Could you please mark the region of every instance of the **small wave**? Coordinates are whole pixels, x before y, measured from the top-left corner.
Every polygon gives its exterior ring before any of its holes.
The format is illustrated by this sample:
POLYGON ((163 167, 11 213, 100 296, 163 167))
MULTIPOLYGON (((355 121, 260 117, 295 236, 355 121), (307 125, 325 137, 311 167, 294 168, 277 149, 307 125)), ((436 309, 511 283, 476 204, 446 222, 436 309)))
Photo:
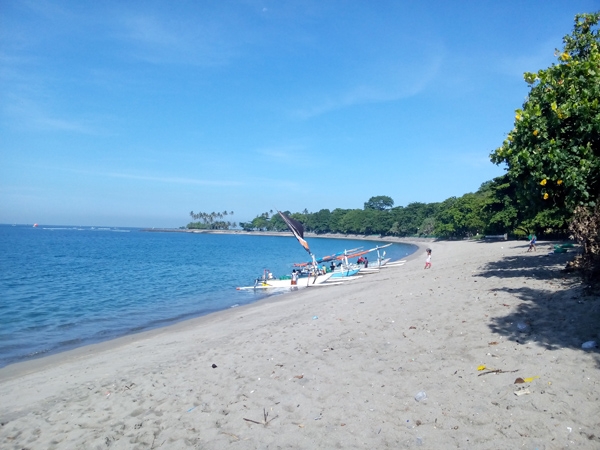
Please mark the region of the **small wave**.
POLYGON ((231 306, 230 307, 230 308, 234 308, 239 307, 239 304, 235 304, 231 306))
POLYGON ((50 352, 50 350, 48 349, 42 349, 44 350, 39 350, 31 352, 25 355, 21 355, 18 359, 26 359, 38 357, 42 355, 44 355, 50 352))
POLYGON ((60 346, 69 346, 81 344, 83 341, 82 339, 78 338, 73 338, 75 339, 71 339, 64 341, 62 341, 57 344, 60 346))

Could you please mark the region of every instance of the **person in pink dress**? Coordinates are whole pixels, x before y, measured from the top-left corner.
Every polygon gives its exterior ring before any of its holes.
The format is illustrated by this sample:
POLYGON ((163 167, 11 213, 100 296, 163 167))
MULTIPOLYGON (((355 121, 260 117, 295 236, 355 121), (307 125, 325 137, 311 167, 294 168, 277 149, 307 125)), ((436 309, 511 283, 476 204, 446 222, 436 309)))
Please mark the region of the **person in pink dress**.
POLYGON ((424 269, 430 269, 431 267, 431 249, 427 248, 429 249, 426 249, 427 256, 425 265, 424 269))

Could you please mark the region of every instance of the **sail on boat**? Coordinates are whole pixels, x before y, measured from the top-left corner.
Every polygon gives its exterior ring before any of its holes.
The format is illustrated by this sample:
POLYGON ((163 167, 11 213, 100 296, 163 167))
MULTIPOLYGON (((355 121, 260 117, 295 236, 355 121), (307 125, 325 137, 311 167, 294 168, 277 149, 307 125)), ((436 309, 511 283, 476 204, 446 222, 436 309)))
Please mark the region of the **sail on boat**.
POLYGON ((251 287, 238 287, 237 290, 263 289, 286 288, 296 289, 298 288, 322 285, 331 277, 332 273, 320 274, 318 270, 318 265, 315 256, 311 251, 307 241, 304 238, 304 227, 300 222, 290 217, 279 211, 277 211, 293 234, 301 245, 309 254, 312 260, 308 266, 309 275, 306 279, 306 284, 303 279, 293 286, 290 279, 271 279, 265 276, 255 281, 255 285, 251 287))
POLYGON ((317 282, 322 283, 331 277, 331 274, 319 274, 318 268, 318 264, 314 255, 311 251, 307 241, 304 238, 304 226, 298 221, 277 210, 278 213, 301 245, 307 251, 311 258, 311 262, 308 267, 309 271, 308 282, 308 286, 317 284, 317 282))

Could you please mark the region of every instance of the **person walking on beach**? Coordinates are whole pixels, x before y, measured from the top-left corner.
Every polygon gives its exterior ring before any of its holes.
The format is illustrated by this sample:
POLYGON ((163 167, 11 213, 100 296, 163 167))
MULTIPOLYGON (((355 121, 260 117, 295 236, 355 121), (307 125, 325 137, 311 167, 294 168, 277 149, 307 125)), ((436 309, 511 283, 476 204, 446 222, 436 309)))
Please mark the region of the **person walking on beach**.
POLYGON ((291 280, 291 285, 297 285, 298 277, 298 273, 295 268, 292 273, 291 280))
POLYGON ((536 251, 536 243, 537 237, 534 233, 529 235, 530 240, 529 244, 528 252, 531 252, 531 250, 536 251))
POLYGON ((368 259, 366 256, 364 259, 364 268, 368 268, 368 259))
POLYGON ((427 256, 425 265, 424 269, 430 269, 431 267, 431 249, 427 248, 429 249, 426 249, 427 256))

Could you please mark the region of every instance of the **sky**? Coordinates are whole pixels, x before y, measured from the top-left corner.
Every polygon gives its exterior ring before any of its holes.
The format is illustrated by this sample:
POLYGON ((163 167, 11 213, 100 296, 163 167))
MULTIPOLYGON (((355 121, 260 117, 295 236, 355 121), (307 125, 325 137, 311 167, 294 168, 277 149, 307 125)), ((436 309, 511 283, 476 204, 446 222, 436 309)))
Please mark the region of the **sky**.
POLYGON ((546 68, 556 62, 555 49, 563 47, 562 38, 571 33, 575 14, 600 10, 598 0, 408 1, 269 0, 143 1, 90 1, 0 0, 0 223, 140 227, 181 227, 191 220, 189 212, 235 212, 226 219, 242 223, 272 209, 294 212, 361 208, 372 196, 389 195, 399 207, 414 202, 430 203, 476 191, 481 184, 505 173, 505 168, 491 163, 488 155, 500 145, 514 125, 514 110, 522 106, 529 90, 522 73, 546 68))

